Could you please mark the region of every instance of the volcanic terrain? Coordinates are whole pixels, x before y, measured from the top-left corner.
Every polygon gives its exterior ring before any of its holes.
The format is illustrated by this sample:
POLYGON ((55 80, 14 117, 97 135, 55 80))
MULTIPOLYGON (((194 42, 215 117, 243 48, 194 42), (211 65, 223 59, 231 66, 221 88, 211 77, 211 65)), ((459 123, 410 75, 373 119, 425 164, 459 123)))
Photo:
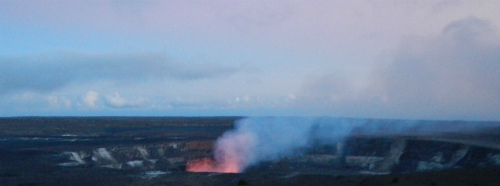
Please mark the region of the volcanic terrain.
MULTIPOLYGON (((139 186, 158 185, 407 185, 500 185, 500 128, 498 123, 487 122, 487 127, 476 130, 444 131, 437 134, 403 132, 390 135, 383 133, 373 133, 351 131, 345 139, 334 141, 323 136, 309 139, 306 146, 294 149, 292 153, 271 159, 250 163, 243 171, 240 164, 226 171, 212 171, 208 167, 220 166, 215 152, 218 138, 228 131, 235 130, 235 122, 244 118, 238 117, 38 117, 14 117, 12 118, 0 118, 0 186, 56 186, 135 185, 139 186)), ((427 125, 443 124, 454 126, 466 125, 468 122, 446 121, 441 122, 433 121, 427 125)), ((377 121, 390 124, 399 121, 389 120, 377 121)))

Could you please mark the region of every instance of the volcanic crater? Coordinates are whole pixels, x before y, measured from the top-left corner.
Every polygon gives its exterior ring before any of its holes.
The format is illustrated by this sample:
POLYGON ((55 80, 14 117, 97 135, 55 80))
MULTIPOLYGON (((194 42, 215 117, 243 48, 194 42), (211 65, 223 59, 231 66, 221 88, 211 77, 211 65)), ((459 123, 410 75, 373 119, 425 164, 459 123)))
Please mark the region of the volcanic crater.
POLYGON ((352 133, 341 140, 334 140, 322 136, 308 139, 305 145, 298 146, 274 158, 260 161, 253 161, 242 168, 238 161, 228 165, 229 169, 210 169, 221 165, 221 157, 216 154, 219 137, 227 132, 235 129, 234 122, 243 118, 237 117, 183 118, 136 118, 112 117, 82 118, 23 117, 19 118, 0 118, 0 185, 148 185, 393 185, 397 184, 406 185, 498 185, 500 181, 500 127, 489 127, 475 131, 465 131, 445 132, 429 135, 405 133, 390 135, 382 134, 352 133))

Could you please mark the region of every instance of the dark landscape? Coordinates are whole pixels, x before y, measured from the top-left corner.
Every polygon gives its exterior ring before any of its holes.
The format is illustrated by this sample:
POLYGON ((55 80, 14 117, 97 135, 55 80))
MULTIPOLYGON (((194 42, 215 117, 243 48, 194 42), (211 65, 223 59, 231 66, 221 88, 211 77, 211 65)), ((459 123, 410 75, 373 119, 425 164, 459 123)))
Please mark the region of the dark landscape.
MULTIPOLYGON (((320 138, 310 139, 308 148, 296 149, 296 153, 270 161, 263 161, 253 164, 240 173, 188 172, 189 163, 213 158, 216 140, 227 131, 235 129, 235 121, 240 121, 243 117, 8 117, 0 119, 0 186, 85 186, 114 185, 118 186, 189 185, 361 185, 500 185, 500 123, 490 122, 433 121, 419 121, 424 129, 437 125, 453 127, 479 125, 486 127, 470 130, 446 130, 430 134, 422 130, 411 129, 389 135, 385 133, 372 133, 367 129, 351 131, 346 139, 331 144, 329 139, 320 138)), ((361 120, 368 123, 383 123, 379 126, 392 126, 403 121, 397 120, 367 120, 361 120)), ((344 121, 361 121, 356 119, 345 119, 344 121)))

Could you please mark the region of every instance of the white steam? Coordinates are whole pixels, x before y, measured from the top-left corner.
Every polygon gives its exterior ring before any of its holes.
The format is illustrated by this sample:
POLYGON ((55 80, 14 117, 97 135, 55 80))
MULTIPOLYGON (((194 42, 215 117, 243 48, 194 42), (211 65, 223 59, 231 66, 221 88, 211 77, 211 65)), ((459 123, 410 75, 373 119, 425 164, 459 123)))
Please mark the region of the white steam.
POLYGON ((333 118, 308 118, 286 117, 258 117, 242 119, 236 122, 235 129, 225 133, 217 140, 214 152, 215 161, 210 169, 204 169, 199 171, 234 172, 242 172, 250 166, 263 161, 269 161, 300 153, 300 149, 309 147, 318 142, 325 143, 335 143, 343 140, 350 135, 382 135, 386 136, 397 135, 434 135, 442 133, 457 132, 468 132, 483 129, 487 127, 500 127, 500 124, 496 122, 470 122, 448 121, 427 121, 405 120, 385 120, 363 119, 333 118))

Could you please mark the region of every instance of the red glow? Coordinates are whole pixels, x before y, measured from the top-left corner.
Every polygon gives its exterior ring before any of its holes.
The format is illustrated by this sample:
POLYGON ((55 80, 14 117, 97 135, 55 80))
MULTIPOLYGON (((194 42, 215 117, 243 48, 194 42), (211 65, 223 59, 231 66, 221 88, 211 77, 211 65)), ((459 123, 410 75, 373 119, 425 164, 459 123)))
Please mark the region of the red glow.
POLYGON ((187 165, 186 171, 191 172, 209 172, 230 173, 238 173, 239 171, 239 167, 237 163, 235 162, 226 162, 218 163, 214 161, 210 158, 202 158, 204 159, 193 160, 188 162, 187 165))

